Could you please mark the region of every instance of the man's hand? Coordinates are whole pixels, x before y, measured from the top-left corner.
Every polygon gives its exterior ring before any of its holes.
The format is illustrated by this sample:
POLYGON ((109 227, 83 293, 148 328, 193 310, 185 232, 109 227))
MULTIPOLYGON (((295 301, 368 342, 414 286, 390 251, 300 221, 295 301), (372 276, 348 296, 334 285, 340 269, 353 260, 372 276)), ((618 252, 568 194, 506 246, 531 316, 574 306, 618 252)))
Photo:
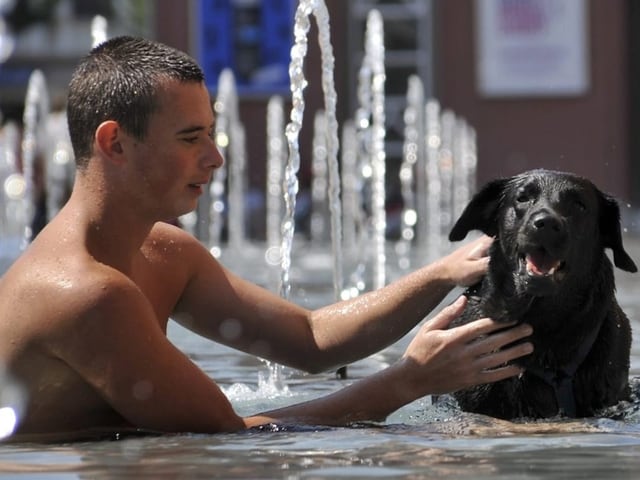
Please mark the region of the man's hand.
POLYGON ((512 360, 531 353, 534 349, 531 343, 526 342, 503 350, 505 346, 532 334, 531 326, 525 324, 504 330, 505 324, 496 322, 486 318, 447 330, 448 325, 463 312, 466 304, 466 297, 462 296, 446 308, 423 326, 407 348, 402 361, 406 364, 410 373, 408 378, 417 390, 416 397, 428 394, 439 394, 448 393, 475 385, 494 382, 520 374, 522 370, 519 366, 508 364, 512 360))
POLYGON ((478 282, 486 272, 488 267, 489 261, 488 251, 493 241, 492 237, 484 235, 479 238, 471 242, 460 247, 438 261, 446 266, 447 276, 451 284, 463 287, 469 286, 478 282))

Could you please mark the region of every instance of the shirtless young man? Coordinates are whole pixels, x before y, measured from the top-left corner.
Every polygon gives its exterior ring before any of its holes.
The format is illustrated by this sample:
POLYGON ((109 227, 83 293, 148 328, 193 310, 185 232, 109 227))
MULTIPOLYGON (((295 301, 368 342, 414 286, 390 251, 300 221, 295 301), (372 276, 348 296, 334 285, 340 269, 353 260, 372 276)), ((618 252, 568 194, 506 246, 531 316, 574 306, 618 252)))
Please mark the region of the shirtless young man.
POLYGON ((244 418, 237 415, 218 385, 165 337, 169 317, 210 340, 298 369, 317 373, 358 360, 398 340, 426 316, 454 286, 474 284, 486 270, 489 238, 479 239, 381 289, 352 300, 309 311, 236 276, 217 262, 196 238, 165 222, 194 209, 203 189, 223 161, 212 138, 215 120, 201 70, 190 57, 166 46, 141 39, 120 36, 97 47, 81 63, 71 79, 68 102, 68 124, 78 167, 71 199, 0 280, 0 361, 25 388, 29 399, 15 438, 73 438, 74 433, 95 429, 117 430, 133 428, 164 432, 229 432, 270 423, 345 425, 356 421, 381 420, 398 408, 425 395, 449 392, 475 384, 496 381, 520 373, 520 368, 503 364, 531 352, 530 343, 499 349, 532 333, 526 325, 491 334, 505 326, 486 319, 447 331, 446 327, 465 307, 462 299, 447 307, 421 328, 400 360, 389 367, 325 397, 244 418), (226 335, 228 322, 234 322, 238 335, 226 335))

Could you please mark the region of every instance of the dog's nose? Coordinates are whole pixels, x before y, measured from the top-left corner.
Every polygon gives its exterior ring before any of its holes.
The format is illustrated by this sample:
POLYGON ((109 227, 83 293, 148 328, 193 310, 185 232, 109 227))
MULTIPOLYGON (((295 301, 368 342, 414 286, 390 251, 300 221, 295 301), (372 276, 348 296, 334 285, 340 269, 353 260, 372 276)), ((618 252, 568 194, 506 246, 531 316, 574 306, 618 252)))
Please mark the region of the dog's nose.
POLYGON ((565 233, 562 221, 559 217, 548 211, 540 211, 533 215, 528 223, 528 234, 531 240, 534 240, 549 248, 553 246, 559 246, 559 242, 563 241, 565 237, 565 233))
POLYGON ((533 226, 537 230, 545 230, 551 232, 556 232, 556 233, 561 231, 561 225, 559 219, 555 216, 547 212, 539 212, 533 216, 532 221, 533 226))

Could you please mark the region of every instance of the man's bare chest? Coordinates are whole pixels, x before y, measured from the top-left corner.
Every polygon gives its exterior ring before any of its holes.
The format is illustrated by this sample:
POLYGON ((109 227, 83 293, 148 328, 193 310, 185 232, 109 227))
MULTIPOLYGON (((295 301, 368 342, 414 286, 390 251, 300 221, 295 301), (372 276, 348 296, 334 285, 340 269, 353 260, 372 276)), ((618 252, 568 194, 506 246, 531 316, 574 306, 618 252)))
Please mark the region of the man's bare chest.
POLYGON ((167 262, 158 262, 143 256, 137 263, 132 273, 131 277, 153 308, 162 330, 166 332, 166 325, 184 288, 184 281, 178 269, 174 268, 167 262))

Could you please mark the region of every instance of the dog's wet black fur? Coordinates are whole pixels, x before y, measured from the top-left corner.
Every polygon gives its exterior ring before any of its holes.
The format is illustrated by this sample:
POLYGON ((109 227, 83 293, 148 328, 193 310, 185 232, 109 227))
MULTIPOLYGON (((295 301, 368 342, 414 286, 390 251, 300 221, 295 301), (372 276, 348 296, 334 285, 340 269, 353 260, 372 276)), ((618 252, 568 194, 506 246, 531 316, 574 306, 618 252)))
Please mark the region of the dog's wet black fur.
POLYGON ((615 266, 629 272, 637 272, 636 265, 623 248, 619 207, 614 198, 602 192, 589 180, 567 173, 545 170, 534 170, 513 177, 495 180, 487 184, 475 195, 450 232, 450 241, 462 240, 471 230, 479 230, 495 238, 491 247, 488 273, 481 282, 465 292, 469 299, 467 308, 455 324, 465 323, 483 317, 530 324, 535 332, 530 339, 534 345, 534 353, 518 361, 527 369, 521 376, 456 392, 454 396, 463 410, 505 419, 522 418, 546 418, 555 416, 586 417, 629 397, 628 377, 630 360, 631 330, 629 320, 616 301, 613 266, 605 250, 611 249, 615 266))

